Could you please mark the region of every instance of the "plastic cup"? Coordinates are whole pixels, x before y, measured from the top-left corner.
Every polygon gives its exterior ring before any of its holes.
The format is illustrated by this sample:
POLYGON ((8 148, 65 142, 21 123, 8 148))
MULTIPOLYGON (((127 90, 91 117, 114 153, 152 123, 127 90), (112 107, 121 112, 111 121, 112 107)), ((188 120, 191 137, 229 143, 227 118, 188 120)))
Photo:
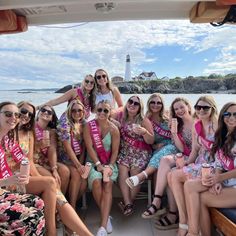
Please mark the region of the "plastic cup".
POLYGON ((85 172, 80 176, 84 179, 87 179, 90 171, 91 169, 91 163, 87 162, 85 166, 85 172))

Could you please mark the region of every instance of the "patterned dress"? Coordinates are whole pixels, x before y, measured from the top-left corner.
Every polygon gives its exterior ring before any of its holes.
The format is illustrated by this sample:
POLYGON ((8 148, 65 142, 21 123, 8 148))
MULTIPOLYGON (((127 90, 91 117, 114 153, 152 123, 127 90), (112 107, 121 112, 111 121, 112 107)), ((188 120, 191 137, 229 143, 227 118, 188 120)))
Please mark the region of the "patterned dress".
MULTIPOLYGON (((155 132, 155 144, 160 144, 160 143, 164 145, 161 149, 157 150, 154 151, 152 156, 148 165, 150 167, 157 168, 155 169, 159 168, 161 158, 168 155, 175 154, 179 151, 178 150, 172 142, 171 139, 166 138, 162 136, 161 136, 155 132)), ((164 122, 159 124, 163 130, 169 130, 167 122, 164 122)))
POLYGON ((0 190, 0 235, 13 236, 43 236, 45 232, 45 228, 44 209, 44 204, 42 200, 38 197, 30 194, 26 194, 12 193, 8 191, 0 190))
MULTIPOLYGON (((92 185, 94 180, 97 179, 102 179, 103 177, 102 173, 97 171, 96 172, 95 166, 89 155, 87 155, 87 161, 89 161, 92 165, 89 175, 88 180, 88 185, 90 190, 92 189, 92 185)), ((109 151, 111 148, 111 135, 109 131, 102 140, 103 145, 106 151, 109 151)), ((109 178, 113 181, 116 181, 118 176, 118 169, 116 164, 114 164, 113 167, 113 172, 111 177, 109 178)))
MULTIPOLYGON (((126 166, 130 169, 135 168, 137 168, 141 170, 145 169, 150 159, 151 155, 151 145, 149 149, 147 149, 139 148, 135 146, 130 145, 129 143, 125 141, 123 136, 121 132, 121 137, 120 148, 118 156, 118 164, 120 164, 126 166)), ((125 123, 124 125, 123 123, 121 129, 125 129, 124 130, 129 137, 138 141, 145 143, 144 139, 141 135, 137 135, 137 134, 133 132, 133 124, 125 123)))

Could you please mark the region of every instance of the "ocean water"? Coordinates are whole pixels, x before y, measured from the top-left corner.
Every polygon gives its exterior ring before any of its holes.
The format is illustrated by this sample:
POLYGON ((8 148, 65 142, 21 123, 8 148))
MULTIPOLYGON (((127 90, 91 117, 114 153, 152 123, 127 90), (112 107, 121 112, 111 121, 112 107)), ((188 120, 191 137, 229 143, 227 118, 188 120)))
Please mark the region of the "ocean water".
MULTIPOLYGON (((44 103, 48 101, 61 95, 63 95, 49 91, 40 91, 29 93, 23 93, 15 91, 0 91, 0 102, 6 101, 19 102, 23 100, 24 100, 28 101, 32 103, 36 106, 44 103)), ((164 99, 166 108, 169 108, 170 105, 173 100, 177 97, 184 97, 188 99, 191 103, 193 106, 197 100, 200 96, 205 94, 165 94, 163 95, 164 99)), ((228 102, 232 101, 236 102, 236 95, 232 94, 209 94, 214 97, 217 104, 219 111, 223 105, 228 102)), ((67 104, 68 103, 64 103, 54 107, 56 111, 58 116, 59 116, 65 111, 67 104)), ((139 94, 139 95, 146 106, 147 99, 149 98, 150 94, 139 94)), ((132 94, 122 94, 122 96, 124 103, 125 103, 132 94)))

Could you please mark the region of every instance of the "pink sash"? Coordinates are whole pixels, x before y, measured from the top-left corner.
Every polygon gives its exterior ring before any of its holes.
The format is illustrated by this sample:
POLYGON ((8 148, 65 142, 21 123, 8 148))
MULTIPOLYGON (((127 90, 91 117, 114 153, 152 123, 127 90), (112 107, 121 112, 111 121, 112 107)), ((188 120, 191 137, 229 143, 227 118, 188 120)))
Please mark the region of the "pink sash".
POLYGON ((101 133, 100 131, 97 123, 96 120, 92 120, 88 122, 90 129, 90 134, 92 139, 93 145, 95 149, 102 164, 108 164, 110 158, 111 152, 107 152, 104 147, 102 142, 102 138, 101 133))
POLYGON ((224 169, 225 170, 230 171, 228 170, 233 170, 235 168, 234 165, 234 160, 231 158, 227 156, 225 156, 222 150, 223 149, 219 149, 217 152, 218 156, 218 158, 220 161, 224 169))
POLYGON ((190 156, 188 155, 192 152, 191 151, 187 146, 183 137, 181 133, 179 133, 177 134, 179 139, 183 145, 184 147, 183 154, 187 156, 190 156))
MULTIPOLYGON (((42 139, 43 141, 43 129, 37 124, 39 123, 36 123, 35 130, 35 132, 36 140, 40 142, 42 139)), ((49 147, 43 147, 45 148, 40 148, 41 151, 46 157, 47 153, 49 147)))
POLYGON ((203 132, 202 122, 200 121, 198 121, 195 125, 195 129, 201 143, 208 151, 210 151, 213 145, 213 142, 209 140, 207 140, 203 132))
POLYGON ((79 97, 85 108, 85 116, 86 118, 89 117, 91 108, 90 109, 90 105, 88 99, 85 99, 85 98, 80 87, 77 88, 77 93, 79 97))
MULTIPOLYGON (((0 145, 0 178, 6 178, 13 175, 7 163, 6 159, 6 155, 2 147, 0 145)), ((25 156, 22 150, 18 144, 16 143, 14 143, 11 148, 10 151, 11 154, 14 161, 17 163, 21 162, 21 161, 25 156)))
POLYGON ((80 143, 74 136, 73 132, 71 132, 71 144, 72 148, 74 151, 76 156, 80 155, 82 152, 82 147, 80 143))
POLYGON ((165 138, 170 139, 171 139, 171 134, 170 130, 166 130, 164 129, 159 125, 152 120, 151 120, 154 131, 159 135, 165 138))
POLYGON ((151 152, 152 150, 150 145, 144 142, 146 141, 142 140, 138 140, 134 138, 129 136, 127 132, 125 131, 125 127, 121 127, 120 132, 123 139, 123 140, 131 146, 137 148, 137 149, 146 150, 151 152))

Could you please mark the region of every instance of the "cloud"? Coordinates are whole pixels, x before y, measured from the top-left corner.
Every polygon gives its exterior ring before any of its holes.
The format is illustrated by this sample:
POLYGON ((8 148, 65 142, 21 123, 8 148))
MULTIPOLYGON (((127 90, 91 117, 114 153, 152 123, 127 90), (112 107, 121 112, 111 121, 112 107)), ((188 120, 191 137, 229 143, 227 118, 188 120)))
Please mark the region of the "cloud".
MULTIPOLYGON (((4 85, 12 87, 24 87, 26 86, 42 88, 51 87, 60 87, 64 85, 81 81, 86 74, 93 74, 97 68, 102 68, 106 69, 111 77, 117 75, 124 76, 125 66, 125 58, 127 53, 131 55, 132 77, 145 70, 146 66, 155 68, 155 63, 159 61, 158 56, 153 53, 153 48, 173 46, 179 47, 183 50, 198 54, 213 48, 217 50, 217 56, 202 73, 209 73, 214 70, 225 72, 230 71, 235 71, 234 63, 236 55, 236 34, 234 26, 228 26, 217 29, 206 24, 191 24, 187 21, 123 21, 119 22, 105 22, 89 23, 73 28, 60 28, 66 25, 57 25, 57 28, 34 27, 30 27, 28 32, 20 34, 10 35, 2 35, 0 39, 0 57, 5 60, 1 60, 0 73, 0 78, 4 85), (18 81, 17 85, 14 81, 18 81)), ((179 62, 181 59, 177 56, 174 61, 179 62)))
POLYGON ((174 58, 173 60, 174 62, 178 62, 182 61, 182 58, 174 58))

